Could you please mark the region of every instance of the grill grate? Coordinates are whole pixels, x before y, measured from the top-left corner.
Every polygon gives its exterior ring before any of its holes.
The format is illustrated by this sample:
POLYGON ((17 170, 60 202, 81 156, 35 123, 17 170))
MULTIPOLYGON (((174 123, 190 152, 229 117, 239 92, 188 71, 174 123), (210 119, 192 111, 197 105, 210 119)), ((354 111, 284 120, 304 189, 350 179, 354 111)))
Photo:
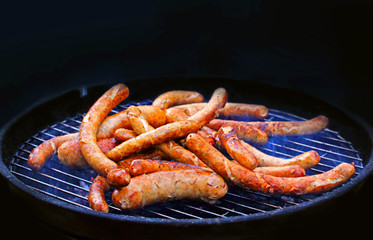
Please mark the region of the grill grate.
MULTIPOLYGON (((44 141, 57 136, 78 131, 83 115, 80 114, 52 125, 46 128, 30 138, 18 149, 9 166, 11 172, 26 185, 37 191, 67 203, 75 205, 86 209, 90 209, 87 199, 89 188, 92 181, 97 174, 92 169, 79 170, 67 168, 58 161, 57 156, 51 157, 40 172, 34 172, 28 167, 27 162, 31 150, 39 145, 44 141)), ((124 214, 138 217, 172 219, 194 219, 217 218, 227 218, 237 216, 246 216, 250 214, 267 212, 288 207, 309 201, 328 193, 297 196, 272 195, 239 188, 235 186, 229 186, 229 192, 214 205, 201 202, 185 200, 157 204, 134 211, 122 211, 111 202, 111 190, 106 197, 111 213, 124 214)), ((353 178, 357 176, 363 169, 363 163, 357 150, 353 148, 352 143, 341 137, 338 132, 330 129, 326 129, 316 134, 290 137, 271 137, 264 146, 255 146, 260 150, 271 155, 284 158, 290 158, 310 150, 315 150, 322 156, 319 165, 305 171, 309 175, 321 173, 329 170, 342 162, 355 163, 356 172, 353 178)), ((271 108, 265 121, 307 120, 298 116, 271 108)), ((120 105, 114 109, 112 113, 120 111, 131 105, 140 105, 140 103, 131 103, 124 105, 120 105)), ((141 104, 151 104, 151 100, 141 102, 141 104)))

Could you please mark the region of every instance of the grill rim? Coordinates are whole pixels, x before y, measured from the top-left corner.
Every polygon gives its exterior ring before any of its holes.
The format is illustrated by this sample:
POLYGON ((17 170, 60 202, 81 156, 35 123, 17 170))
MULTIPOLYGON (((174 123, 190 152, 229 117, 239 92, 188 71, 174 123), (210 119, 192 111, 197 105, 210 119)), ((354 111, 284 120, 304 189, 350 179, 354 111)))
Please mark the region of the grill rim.
MULTIPOLYGON (((65 203, 59 200, 41 193, 29 187, 11 173, 3 159, 0 162, 0 172, 10 185, 14 186, 24 194, 29 195, 45 204, 49 204, 55 206, 71 211, 75 214, 83 215, 85 218, 90 216, 102 218, 106 220, 116 221, 124 223, 128 222, 142 224, 149 224, 171 226, 208 226, 210 225, 257 221, 305 211, 312 207, 316 207, 326 202, 337 198, 351 191, 362 183, 367 178, 373 174, 373 148, 371 148, 366 158, 368 159, 359 175, 342 186, 312 200, 284 208, 261 213, 256 213, 245 216, 236 216, 227 218, 189 219, 174 219, 152 218, 146 218, 110 213, 103 213, 84 209, 80 207, 65 203)), ((5 139, 4 138, 9 129, 35 108, 63 95, 71 91, 69 90, 61 93, 41 100, 32 105, 28 108, 22 111, 15 117, 3 126, 0 132, 0 157, 4 157, 3 148, 5 139)), ((350 118, 354 123, 361 126, 365 131, 371 143, 373 143, 373 128, 362 118, 342 107, 327 103, 350 118)), ((323 102, 326 102, 313 96, 308 96, 317 99, 323 102)), ((93 85, 102 87, 104 85, 93 85)))

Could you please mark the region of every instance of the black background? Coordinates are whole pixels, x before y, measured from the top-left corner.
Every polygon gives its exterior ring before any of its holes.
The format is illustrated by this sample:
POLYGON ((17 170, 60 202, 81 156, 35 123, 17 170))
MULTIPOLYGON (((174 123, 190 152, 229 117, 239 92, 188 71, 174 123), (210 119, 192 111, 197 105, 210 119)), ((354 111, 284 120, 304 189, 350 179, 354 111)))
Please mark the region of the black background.
MULTIPOLYGON (((196 1, 154 0, 150 1, 95 2, 15 1, 0 4, 0 92, 1 126, 23 109, 39 100, 72 88, 99 83, 107 84, 135 79, 168 76, 220 76, 290 88, 316 96, 326 101, 345 108, 360 116, 373 126, 373 115, 370 107, 373 100, 371 87, 373 56, 373 5, 371 1, 263 1, 257 0, 235 1, 196 1)), ((341 213, 315 220, 315 226, 305 226, 304 234, 330 230, 327 236, 368 236, 371 232, 368 218, 373 215, 372 198, 369 194, 373 185, 370 178, 349 206, 340 206, 341 213), (328 228, 330 221, 335 222, 338 227, 328 228)), ((39 223, 23 209, 16 210, 22 202, 10 194, 2 180, 1 186, 2 192, 1 202, 3 209, 12 209, 12 213, 3 214, 6 224, 1 226, 6 230, 11 227, 25 230, 13 232, 17 238, 26 231, 30 237, 46 237, 57 232, 39 223)))

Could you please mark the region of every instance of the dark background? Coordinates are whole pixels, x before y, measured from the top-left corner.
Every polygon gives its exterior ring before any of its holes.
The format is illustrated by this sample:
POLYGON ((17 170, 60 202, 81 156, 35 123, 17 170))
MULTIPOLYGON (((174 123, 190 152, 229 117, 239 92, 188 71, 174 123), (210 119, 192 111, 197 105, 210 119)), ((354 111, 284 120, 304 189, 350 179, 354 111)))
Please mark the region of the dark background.
MULTIPOLYGON (((373 50, 373 1, 266 1, 254 0, 232 1, 196 1, 154 0, 150 1, 124 1, 120 3, 100 2, 11 1, 0 4, 0 94, 1 126, 23 109, 39 100, 72 88, 99 83, 108 84, 129 80, 168 76, 212 76, 227 77, 284 87, 311 94, 335 105, 343 107, 360 116, 373 126, 373 116, 370 106, 373 101, 370 84, 372 78, 373 50)), ((342 206, 343 213, 331 218, 355 237, 370 234, 369 224, 363 220, 373 214, 372 199, 369 193, 373 186, 371 178, 362 189, 351 206, 342 206), (347 216, 358 220, 340 220, 347 216)), ((32 237, 54 235, 54 230, 38 223, 26 212, 17 210, 4 216, 8 221, 4 227, 16 226, 24 229, 32 237)), ((1 198, 2 208, 16 209, 22 202, 10 195, 2 181, 1 188, 4 192, 1 198)), ((330 219, 315 219, 323 224, 322 229, 328 229, 325 225, 330 219)), ((15 231, 15 236, 20 236, 20 232, 15 231)), ((333 229, 331 237, 337 229, 333 229)), ((341 236, 348 234, 339 232, 341 236)))

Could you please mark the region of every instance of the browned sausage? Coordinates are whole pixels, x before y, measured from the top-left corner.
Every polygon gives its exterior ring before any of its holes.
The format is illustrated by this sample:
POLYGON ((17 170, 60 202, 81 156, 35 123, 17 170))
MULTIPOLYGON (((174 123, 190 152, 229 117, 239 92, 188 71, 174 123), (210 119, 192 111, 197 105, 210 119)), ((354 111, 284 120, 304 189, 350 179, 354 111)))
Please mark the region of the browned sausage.
POLYGON ((109 210, 108 204, 106 203, 105 196, 105 192, 107 192, 108 191, 110 187, 107 182, 105 178, 99 175, 94 179, 94 180, 90 187, 90 190, 88 194, 88 201, 91 208, 96 211, 104 212, 108 212, 109 210))
POLYGON ((124 142, 120 144, 116 147, 107 153, 107 155, 109 158, 117 161, 125 157, 154 145, 160 144, 175 139, 183 137, 192 132, 196 132, 204 125, 211 120, 215 116, 219 109, 223 107, 226 102, 227 98, 227 93, 225 89, 221 88, 215 90, 210 100, 206 106, 201 111, 190 117, 186 120, 167 124, 150 131, 144 133, 134 138, 124 142))
POLYGON ((154 150, 149 151, 144 153, 135 154, 122 160, 117 163, 119 168, 122 168, 127 170, 128 171, 129 171, 129 167, 133 160, 144 159, 163 160, 169 160, 168 156, 163 153, 162 151, 154 149, 154 150))
POLYGON ((281 166, 298 165, 306 169, 308 169, 315 166, 319 163, 321 159, 319 155, 316 151, 312 150, 296 156, 292 158, 286 159, 276 157, 268 155, 260 151, 249 144, 245 142, 242 142, 242 143, 246 149, 256 157, 258 161, 258 166, 281 166))
MULTIPOLYGON (((100 126, 97 133, 97 138, 108 138, 113 137, 116 130, 120 128, 130 129, 131 127, 127 119, 127 109, 120 112, 110 116, 105 119, 100 126)), ((160 109, 160 108, 149 105, 137 106, 140 108, 148 122, 154 127, 158 127, 164 125, 166 122, 166 116, 163 110, 160 109)))
MULTIPOLYGON (((236 124, 231 123, 230 126, 232 126, 238 138, 242 140, 262 145, 268 141, 268 137, 265 132, 257 128, 248 125, 236 124)), ((188 115, 181 109, 177 108, 171 108, 166 110, 167 123, 168 122, 181 121, 187 119, 188 115)), ((216 135, 210 127, 204 126, 198 133, 213 145, 214 145, 216 140, 216 135)), ((218 130, 220 129, 215 129, 218 130)))
POLYGON ((176 90, 172 91, 166 92, 160 95, 154 100, 152 105, 156 107, 158 107, 162 109, 166 109, 174 105, 182 104, 197 103, 203 102, 204 98, 203 97, 200 93, 193 91, 189 91, 176 90))
POLYGON ((290 165, 290 166, 270 167, 258 167, 253 170, 253 171, 258 173, 263 174, 279 177, 301 177, 306 175, 304 168, 298 165, 290 165))
POLYGON ((116 130, 114 134, 114 138, 119 141, 122 142, 126 141, 137 136, 137 134, 132 130, 121 128, 120 128, 116 130))
POLYGON ((110 185, 119 187, 128 185, 131 179, 131 177, 129 173, 126 169, 122 168, 116 168, 118 169, 113 169, 107 173, 107 181, 110 185))
POLYGON ((233 128, 229 126, 224 126, 219 129, 218 134, 222 147, 226 150, 229 155, 241 165, 248 169, 252 170, 257 167, 258 163, 258 161, 255 156, 244 147, 241 140, 238 139, 233 128))
MULTIPOLYGON (((167 142, 156 145, 153 147, 160 150, 164 153, 170 158, 176 161, 193 165, 202 166, 206 167, 206 165, 201 161, 192 153, 179 145, 175 142, 171 140, 167 142)), ((154 129, 146 120, 143 116, 139 108, 135 107, 136 106, 132 106, 128 108, 128 118, 131 125, 134 130, 137 134, 141 134, 154 129)))
POLYGON ((189 149, 193 152, 211 168, 225 179, 230 180, 235 184, 244 188, 248 188, 257 191, 274 194, 281 194, 290 195, 295 194, 299 195, 304 194, 318 193, 323 192, 338 186, 349 179, 354 174, 355 170, 353 164, 343 163, 328 171, 320 174, 295 178, 288 178, 278 177, 257 173, 247 169, 229 160, 221 153, 197 134, 191 133, 187 138, 187 144, 189 149))
POLYGON ((69 134, 61 136, 55 137, 51 139, 45 141, 37 147, 32 150, 29 156, 28 161, 28 165, 31 169, 36 171, 41 169, 44 165, 47 159, 51 157, 64 142, 76 139, 78 138, 78 133, 72 133, 74 134, 69 134))
POLYGON ((102 96, 97 100, 89 110, 83 119, 80 128, 79 138, 81 150, 84 157, 88 164, 100 174, 105 176, 112 170, 118 168, 117 164, 111 160, 107 158, 105 154, 102 152, 97 144, 97 140, 96 136, 98 128, 107 115, 111 110, 128 96, 129 92, 128 88, 123 84, 117 84, 111 88, 102 96))
MULTIPOLYGON (((219 117, 231 117, 236 116, 234 117, 251 118, 255 118, 262 119, 268 116, 268 110, 265 106, 261 105, 250 104, 238 103, 232 103, 228 102, 224 108, 219 113, 219 117)), ((193 104, 188 104, 172 107, 180 109, 185 112, 188 116, 190 116, 194 114, 203 108, 206 103, 191 103, 193 104)))
MULTIPOLYGON (((166 112, 167 122, 170 123, 178 121, 182 121, 187 119, 189 117, 188 116, 185 112, 180 109, 176 108, 169 108, 171 109, 167 109, 166 112)), ((210 144, 214 145, 216 140, 215 139, 214 135, 212 133, 213 130, 205 126, 203 126, 198 132, 198 134, 205 138, 205 140, 209 142, 210 144)), ((182 140, 181 144, 184 145, 185 141, 186 140, 182 140)))
POLYGON ((132 176, 136 176, 149 173, 161 171, 183 170, 190 169, 196 169, 203 170, 211 172, 212 170, 208 168, 203 168, 198 166, 182 163, 169 161, 161 160, 142 159, 139 159, 132 161, 129 167, 129 171, 131 175, 132 176))
POLYGON ((148 174, 144 174, 133 178, 128 186, 115 189, 112 196, 113 202, 115 205, 125 210, 130 210, 137 209, 156 203, 175 200, 190 199, 200 200, 211 203, 215 202, 226 194, 228 189, 227 185, 221 177, 215 173, 198 170, 181 170, 179 171, 165 171, 148 174))
POLYGON ((216 119, 212 120, 208 125, 210 127, 215 130, 218 130, 221 126, 226 125, 234 127, 240 126, 239 127, 251 126, 258 129, 262 130, 269 136, 277 136, 275 135, 289 136, 313 134, 325 129, 328 124, 328 118, 324 116, 318 116, 318 117, 305 121, 284 121, 262 122, 248 122, 228 120, 216 119))
MULTIPOLYGON (((59 147, 57 152, 58 154, 58 158, 62 164, 68 167, 77 168, 85 168, 89 167, 89 165, 84 158, 80 148, 80 143, 78 139, 74 140, 68 141, 64 143, 59 147)), ((104 139, 99 139, 98 138, 97 143, 102 152, 105 153, 109 151, 117 145, 120 144, 113 138, 106 138, 104 139)))

